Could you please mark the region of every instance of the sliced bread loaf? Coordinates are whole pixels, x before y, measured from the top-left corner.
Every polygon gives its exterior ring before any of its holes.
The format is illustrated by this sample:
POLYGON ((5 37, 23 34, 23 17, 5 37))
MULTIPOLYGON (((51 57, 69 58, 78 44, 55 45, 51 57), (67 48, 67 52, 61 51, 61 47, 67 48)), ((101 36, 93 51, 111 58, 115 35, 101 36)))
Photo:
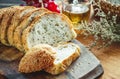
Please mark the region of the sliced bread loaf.
POLYGON ((55 57, 56 55, 54 62, 52 63, 54 64, 49 67, 45 69, 44 70, 49 73, 55 75, 59 74, 66 70, 71 64, 73 61, 77 59, 80 55, 80 47, 77 45, 72 43, 68 43, 68 44, 61 45, 57 47, 55 47, 56 54, 55 57))
POLYGON ((20 9, 19 7, 19 10, 16 11, 12 19, 11 20, 11 24, 9 26, 7 33, 8 41, 10 45, 13 45, 13 35, 16 27, 19 25, 20 21, 22 21, 22 17, 26 15, 28 13, 34 9, 35 9, 35 7, 29 6, 23 6, 22 8, 22 5, 20 9))
POLYGON ((27 51, 33 47, 34 46, 38 44, 48 44, 54 46, 58 44, 70 41, 76 37, 76 34, 74 30, 73 31, 73 26, 70 20, 66 16, 62 14, 55 13, 51 12, 53 13, 46 13, 38 17, 32 22, 30 26, 29 26, 24 30, 22 34, 23 34, 22 37, 22 44, 25 51, 27 51))
POLYGON ((29 73, 37 71, 39 71, 52 65, 55 59, 55 53, 56 53, 51 46, 45 44, 42 44, 38 45, 34 47, 24 55, 24 56, 21 60, 19 65, 19 69, 17 69, 21 72, 25 73, 29 73))
POLYGON ((21 41, 22 39, 21 40, 22 36, 22 33, 25 28, 27 28, 27 27, 34 19, 36 17, 46 12, 50 12, 48 10, 44 8, 39 8, 41 9, 36 9, 33 11, 29 13, 24 17, 22 18, 24 18, 22 22, 21 20, 21 24, 20 22, 19 26, 17 26, 15 30, 13 39, 14 45, 14 46, 20 50, 21 51, 23 51, 23 49, 21 41))

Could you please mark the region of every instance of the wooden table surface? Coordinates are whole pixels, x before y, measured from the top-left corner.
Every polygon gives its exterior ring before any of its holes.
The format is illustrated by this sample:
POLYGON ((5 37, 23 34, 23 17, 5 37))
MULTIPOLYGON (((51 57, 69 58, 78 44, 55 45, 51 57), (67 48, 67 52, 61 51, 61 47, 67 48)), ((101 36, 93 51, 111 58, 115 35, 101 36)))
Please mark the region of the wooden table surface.
MULTIPOLYGON (((95 56, 99 59, 103 67, 104 71, 103 75, 99 78, 102 79, 120 79, 120 43, 114 43, 108 47, 104 48, 98 50, 97 47, 92 48, 91 50, 95 56)), ((91 36, 90 36, 86 38, 85 39, 83 35, 81 35, 77 37, 77 41, 78 40, 86 46, 90 46, 88 45, 93 41, 93 37, 91 36)))

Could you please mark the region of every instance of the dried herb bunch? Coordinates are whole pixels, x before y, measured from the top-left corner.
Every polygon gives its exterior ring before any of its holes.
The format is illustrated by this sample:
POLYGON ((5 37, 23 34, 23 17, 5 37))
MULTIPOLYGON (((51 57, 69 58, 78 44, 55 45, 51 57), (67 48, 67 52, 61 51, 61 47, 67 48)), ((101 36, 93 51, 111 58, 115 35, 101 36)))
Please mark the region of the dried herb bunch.
POLYGON ((103 46, 102 47, 110 45, 112 42, 120 42, 120 26, 119 22, 117 22, 118 15, 117 17, 117 15, 111 16, 111 14, 109 11, 108 14, 105 14, 103 10, 101 9, 100 0, 97 2, 94 1, 93 3, 94 4, 92 5, 97 7, 93 10, 96 12, 94 16, 98 18, 96 19, 95 19, 90 23, 89 24, 86 22, 84 22, 82 21, 79 27, 79 29, 82 29, 86 31, 86 32, 83 33, 86 35, 94 35, 95 40, 94 41, 91 45, 92 46, 96 45, 98 40, 101 39, 103 40, 101 41, 103 41, 101 46, 99 47, 103 46))

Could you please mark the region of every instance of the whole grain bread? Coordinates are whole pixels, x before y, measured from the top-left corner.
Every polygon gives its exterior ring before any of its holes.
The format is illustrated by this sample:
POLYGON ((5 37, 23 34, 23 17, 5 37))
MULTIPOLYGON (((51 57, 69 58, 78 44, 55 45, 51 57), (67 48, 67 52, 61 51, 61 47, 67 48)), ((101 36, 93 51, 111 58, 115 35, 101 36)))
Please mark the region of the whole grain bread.
POLYGON ((21 51, 23 51, 24 50, 22 46, 22 42, 21 44, 22 40, 21 37, 22 39, 22 34, 23 30, 27 28, 34 19, 36 17, 46 12, 50 12, 48 10, 44 8, 39 8, 41 9, 36 9, 31 12, 29 12, 26 16, 22 17, 24 18, 22 22, 21 20, 21 24, 20 22, 19 26, 17 26, 15 30, 13 39, 14 45, 15 47, 21 51))
POLYGON ((53 13, 46 13, 37 17, 30 25, 30 26, 26 28, 23 32, 22 37, 22 44, 25 51, 27 51, 33 47, 34 46, 38 44, 48 44, 54 46, 58 44, 70 41, 75 38, 76 38, 76 34, 73 28, 73 26, 71 22, 68 18, 68 17, 62 14, 55 13, 51 12, 53 13))

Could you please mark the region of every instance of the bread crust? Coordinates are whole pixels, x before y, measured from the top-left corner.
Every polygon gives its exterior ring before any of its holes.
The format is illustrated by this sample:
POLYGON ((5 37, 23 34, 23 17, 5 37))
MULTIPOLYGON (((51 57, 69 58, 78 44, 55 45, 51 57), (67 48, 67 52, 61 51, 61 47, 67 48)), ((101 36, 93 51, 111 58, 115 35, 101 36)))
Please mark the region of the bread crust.
POLYGON ((74 32, 74 27, 72 23, 68 17, 66 15, 62 14, 61 15, 63 20, 66 21, 67 21, 68 25, 69 23, 70 28, 73 33, 73 39, 77 37, 77 35, 75 31, 74 32))
POLYGON ((34 47, 25 54, 25 55, 21 60, 19 65, 19 69, 17 69, 21 72, 25 73, 29 73, 37 71, 39 71, 52 65, 55 58, 54 54, 55 56, 55 51, 53 50, 51 46, 43 44, 44 45, 40 44, 42 45, 37 45, 39 46, 34 47))
POLYGON ((38 15, 41 15, 42 13, 44 13, 44 12, 49 12, 47 9, 43 8, 36 9, 26 15, 26 16, 23 17, 24 18, 23 21, 20 23, 20 25, 15 29, 15 32, 14 32, 14 37, 13 36, 14 44, 16 48, 19 49, 20 51, 24 51, 24 49, 22 45, 22 43, 21 43, 22 41, 21 40, 22 37, 21 36, 22 36, 22 33, 24 29, 28 27, 30 23, 32 22, 32 20, 34 20, 35 17, 37 17, 38 15), (33 14, 37 12, 39 12, 39 14, 37 14, 37 15, 32 17, 32 19, 29 19, 29 18, 33 14), (30 20, 31 20, 31 21, 30 20))
POLYGON ((23 32, 22 39, 22 44, 25 50, 25 51, 29 50, 27 42, 27 38, 29 34, 30 31, 31 33, 31 31, 34 26, 34 24, 35 24, 41 20, 40 18, 45 15, 54 14, 60 15, 64 21, 68 20, 67 21, 69 25, 70 30, 71 29, 73 36, 72 38, 74 38, 72 39, 76 38, 77 35, 73 29, 73 26, 71 22, 68 18, 68 17, 62 14, 57 13, 53 12, 49 12, 42 14, 42 15, 37 17, 30 25, 30 26, 26 28, 23 32))
MULTIPOLYGON (((25 6, 20 8, 19 9, 19 10, 15 12, 15 13, 11 21, 11 24, 8 29, 7 35, 9 44, 12 46, 14 46, 13 43, 13 35, 16 27, 19 25, 20 21, 22 21, 22 14, 21 13, 25 11, 27 9, 34 9, 36 7, 29 6, 25 6)), ((23 15, 24 16, 26 13, 23 15)))
POLYGON ((53 75, 57 75, 63 72, 70 66, 72 62, 76 60, 80 55, 80 50, 79 46, 78 46, 74 44, 76 47, 76 49, 74 53, 69 57, 64 60, 60 63, 56 65, 54 64, 49 67, 45 69, 44 70, 49 73, 53 75))

